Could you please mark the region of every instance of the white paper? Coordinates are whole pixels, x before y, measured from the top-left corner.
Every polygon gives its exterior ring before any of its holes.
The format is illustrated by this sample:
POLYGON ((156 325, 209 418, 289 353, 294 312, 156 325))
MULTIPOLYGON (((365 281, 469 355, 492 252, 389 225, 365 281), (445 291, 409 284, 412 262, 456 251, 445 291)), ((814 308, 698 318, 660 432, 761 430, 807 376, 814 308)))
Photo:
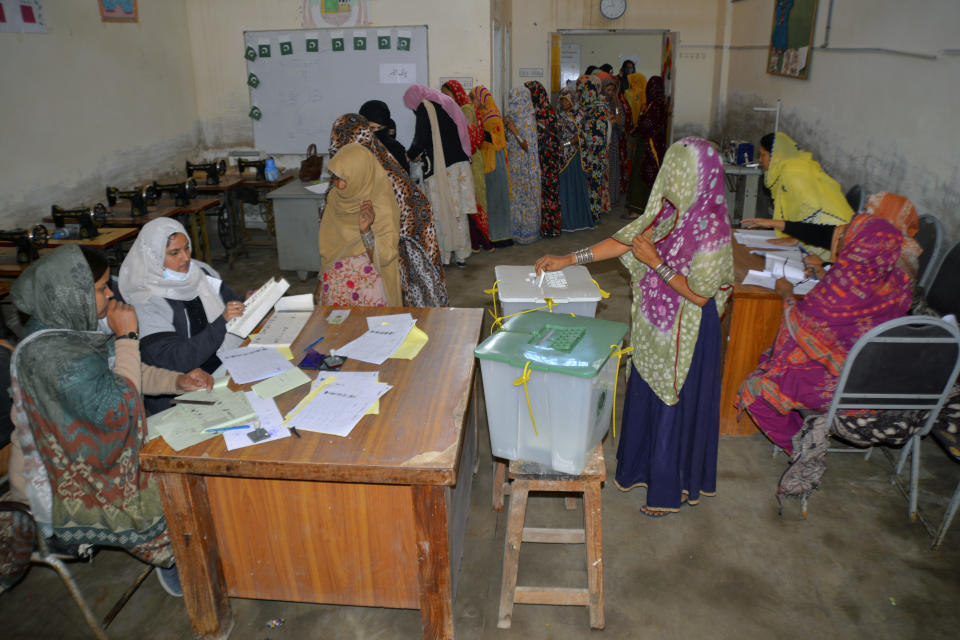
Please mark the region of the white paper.
POLYGON ((268 429, 281 426, 283 420, 283 416, 279 411, 274 400, 261 398, 253 391, 247 391, 244 394, 253 409, 256 413, 261 426, 268 429))
POLYGON ((774 230, 754 229, 752 230, 738 230, 734 232, 734 237, 739 244, 749 248, 756 248, 765 249, 780 248, 776 245, 771 245, 768 241, 776 238, 776 233, 774 230))
POLYGON ((400 323, 411 324, 411 323, 415 324, 415 321, 410 313, 403 313, 399 314, 392 314, 386 315, 368 316, 367 319, 368 329, 372 329, 380 326, 400 323))
POLYGON ((257 427, 254 426, 246 430, 235 430, 222 432, 226 448, 231 451, 256 444, 260 444, 292 436, 288 429, 279 425, 269 426, 264 425, 261 420, 261 426, 270 433, 270 437, 264 439, 254 443, 247 435, 257 427))
POLYGON ((793 284, 806 280, 805 268, 802 262, 789 259, 773 254, 767 254, 765 257, 765 271, 769 273, 776 278, 785 278, 793 284))
POLYGON ((312 312, 314 307, 312 294, 307 293, 293 296, 285 296, 279 299, 274 306, 275 311, 280 312, 285 312, 289 311, 296 312, 304 312, 302 311, 312 312))
POLYGON ((289 347, 296 339, 311 316, 312 312, 291 312, 276 312, 266 322, 259 332, 250 336, 250 345, 281 347, 289 347))
POLYGON ((311 192, 316 193, 321 195, 327 193, 330 184, 328 181, 324 181, 317 184, 309 185, 305 186, 304 188, 311 192))
POLYGON ((343 381, 340 378, 319 392, 315 398, 288 421, 287 426, 303 430, 329 434, 343 437, 347 436, 373 403, 390 389, 390 385, 359 380, 343 381))
POLYGON ((245 310, 242 316, 230 320, 227 324, 227 331, 242 338, 246 338, 250 333, 261 321, 289 287, 289 283, 283 277, 279 281, 271 278, 256 291, 244 302, 245 310))
POLYGON ((761 271, 749 270, 741 283, 745 285, 750 285, 763 287, 771 290, 775 288, 776 278, 766 271, 761 271))
POLYGON ((417 80, 416 73, 416 64, 402 63, 380 63, 379 68, 380 84, 416 84, 417 80))
POLYGON ((235 382, 241 385, 265 379, 278 374, 294 366, 275 348, 262 346, 249 346, 222 352, 218 354, 235 382))
POLYGON ((394 353, 402 344, 414 325, 412 321, 398 321, 388 325, 383 325, 370 329, 358 338, 336 349, 336 355, 344 356, 370 363, 380 365, 394 353))

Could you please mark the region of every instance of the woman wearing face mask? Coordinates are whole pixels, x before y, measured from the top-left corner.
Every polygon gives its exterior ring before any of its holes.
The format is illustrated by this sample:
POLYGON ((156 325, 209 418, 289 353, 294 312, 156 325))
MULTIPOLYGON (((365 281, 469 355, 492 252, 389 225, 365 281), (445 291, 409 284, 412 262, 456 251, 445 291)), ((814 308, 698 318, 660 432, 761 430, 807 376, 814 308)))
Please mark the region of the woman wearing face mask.
MULTIPOLYGON (((216 271, 203 262, 191 259, 190 241, 183 226, 177 221, 167 218, 158 218, 145 224, 120 268, 119 281, 120 293, 126 302, 133 305, 139 318, 141 355, 146 364, 178 371, 188 371, 199 367, 210 374, 221 364, 216 352, 222 347, 227 336, 226 322, 243 314, 244 305, 240 298, 221 281, 216 271)), ((147 413, 154 413, 169 407, 169 397, 146 398, 147 413)))

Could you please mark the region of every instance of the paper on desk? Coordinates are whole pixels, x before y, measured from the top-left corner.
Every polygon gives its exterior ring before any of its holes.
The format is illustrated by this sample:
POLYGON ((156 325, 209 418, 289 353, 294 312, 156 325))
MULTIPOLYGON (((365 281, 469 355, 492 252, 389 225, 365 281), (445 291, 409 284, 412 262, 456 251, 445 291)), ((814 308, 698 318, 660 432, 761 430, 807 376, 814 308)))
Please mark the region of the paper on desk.
POLYGON ((280 298, 274 307, 275 311, 280 312, 312 312, 314 308, 313 299, 313 294, 308 293, 299 295, 287 296, 280 298))
POLYGON ((312 384, 311 389, 304 398, 287 413, 283 420, 285 424, 291 420, 296 414, 313 400, 321 390, 335 381, 335 377, 322 377, 318 376, 312 384))
MULTIPOLYGON (((334 378, 344 380, 348 382, 352 380, 360 380, 377 383, 378 379, 379 373, 375 371, 371 372, 345 372, 339 371, 337 372, 320 372, 317 380, 313 382, 316 384, 326 378, 334 378)), ((370 406, 365 415, 379 415, 379 398, 370 406)))
POLYGON ((774 230, 738 230, 734 232, 734 236, 737 242, 742 245, 749 248, 755 248, 768 249, 778 245, 772 245, 767 241, 776 237, 774 230))
POLYGON ((328 191, 329 187, 329 181, 325 181, 303 187, 312 192, 320 195, 324 194, 328 191))
POLYGON ((290 351, 290 346, 296 339, 311 316, 311 312, 297 311, 286 311, 284 312, 276 312, 268 319, 259 332, 250 336, 250 344, 275 347, 289 359, 293 359, 290 351))
POLYGON ((325 321, 329 324, 333 324, 338 325, 343 323, 349 315, 350 312, 349 309, 336 309, 331 311, 325 321))
POLYGON ((797 261, 802 263, 803 255, 799 248, 789 248, 785 249, 754 249, 750 250, 750 253, 764 258, 769 255, 777 256, 786 259, 797 261))
POLYGON ((335 354, 379 365, 392 355, 401 346, 414 325, 413 319, 408 321, 400 320, 374 327, 356 339, 337 349, 335 354))
POLYGON ((777 278, 784 277, 793 284, 806 280, 805 268, 802 262, 792 260, 768 253, 765 257, 765 271, 777 278))
POLYGON ((203 432, 203 425, 187 412, 182 410, 184 405, 177 405, 167 410, 149 417, 148 422, 148 433, 153 432, 162 437, 173 450, 178 451, 211 438, 217 434, 203 432))
POLYGON ((374 402, 390 389, 391 385, 354 379, 355 380, 342 382, 338 380, 322 388, 313 400, 299 411, 293 418, 288 420, 287 425, 302 430, 329 434, 344 437, 348 435, 374 402))
POLYGON ((310 377, 300 369, 295 366, 280 374, 258 383, 251 387, 255 394, 264 399, 271 399, 285 392, 310 382, 310 377))
POLYGON ((270 437, 255 443, 249 439, 248 434, 250 430, 239 430, 222 432, 227 450, 232 450, 283 438, 291 436, 289 430, 282 426, 282 417, 273 400, 260 398, 256 393, 249 391, 244 394, 256 413, 259 425, 270 433, 270 437))
POLYGON ((776 279, 773 275, 768 272, 764 271, 749 270, 743 279, 742 284, 763 287, 769 289, 775 289, 776 279))
POLYGON ((238 384, 245 384, 265 379, 283 372, 294 367, 276 348, 261 346, 249 346, 222 352, 218 354, 234 381, 238 384))
POLYGON ((401 323, 406 323, 413 324, 416 322, 410 313, 403 313, 399 314, 395 314, 368 316, 366 320, 369 330, 381 326, 401 323))
POLYGON ((411 359, 415 358, 426 344, 429 338, 427 334, 417 326, 413 326, 410 331, 407 337, 401 345, 391 356, 391 358, 411 359))

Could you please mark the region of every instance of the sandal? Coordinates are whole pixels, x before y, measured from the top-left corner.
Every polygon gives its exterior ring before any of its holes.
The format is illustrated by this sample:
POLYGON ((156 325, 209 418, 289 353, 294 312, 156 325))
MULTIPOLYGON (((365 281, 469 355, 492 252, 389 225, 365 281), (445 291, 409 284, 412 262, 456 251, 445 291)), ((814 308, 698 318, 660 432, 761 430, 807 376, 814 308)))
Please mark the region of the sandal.
POLYGON ((645 506, 640 506, 640 513, 646 517, 655 518, 661 518, 670 514, 674 512, 667 510, 655 509, 645 506))

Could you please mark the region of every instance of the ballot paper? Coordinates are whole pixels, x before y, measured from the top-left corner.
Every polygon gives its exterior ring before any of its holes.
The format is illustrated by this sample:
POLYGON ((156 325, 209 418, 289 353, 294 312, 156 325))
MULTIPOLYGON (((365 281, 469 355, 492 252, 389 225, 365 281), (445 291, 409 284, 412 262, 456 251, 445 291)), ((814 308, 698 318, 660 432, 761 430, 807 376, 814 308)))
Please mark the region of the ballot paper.
POLYGON ((391 385, 355 378, 340 379, 335 374, 333 382, 322 388, 310 402, 287 420, 286 425, 301 430, 329 434, 344 437, 348 435, 357 423, 367 412, 371 405, 390 389, 391 385))
POLYGON ((253 385, 251 389, 259 397, 265 399, 270 399, 304 384, 310 382, 309 376, 297 367, 292 367, 284 372, 253 385))
POLYGON ((182 405, 177 405, 167 410, 148 417, 148 434, 160 435, 173 450, 178 451, 216 436, 216 433, 208 433, 203 431, 203 425, 194 419, 189 413, 180 411, 182 405))
POLYGON ((250 333, 262 320, 283 295, 290 285, 285 279, 281 278, 277 281, 271 277, 267 282, 245 300, 245 309, 242 316, 234 318, 227 322, 227 332, 245 339, 250 333))
POLYGON ((314 309, 313 298, 313 294, 308 293, 298 295, 281 297, 273 307, 276 312, 312 312, 314 309))
MULTIPOLYGON (((776 282, 780 276, 775 275, 767 271, 763 271, 749 270, 741 283, 747 285, 757 286, 773 290, 776 286, 776 282)), ((819 282, 814 278, 805 278, 797 282, 791 282, 793 285, 793 293, 799 295, 805 295, 819 282)))
POLYGON ((356 339, 337 349, 335 354, 379 365, 392 355, 403 344, 415 323, 414 319, 407 314, 399 314, 394 316, 378 316, 368 317, 368 331, 356 339))
POLYGON ((261 346, 249 346, 222 352, 218 355, 234 380, 238 384, 247 384, 268 378, 294 367, 276 348, 261 346))
POLYGON ((222 433, 227 450, 233 450, 252 445, 290 437, 290 431, 282 425, 283 419, 273 400, 260 398, 256 393, 249 391, 244 394, 256 413, 258 425, 270 433, 269 437, 254 443, 248 436, 249 431, 256 427, 245 430, 226 431, 222 433))
POLYGON ((793 284, 806 280, 805 268, 802 262, 786 258, 772 254, 765 255, 765 270, 777 278, 784 277, 793 284))
POLYGON ((250 336, 250 345, 270 346, 282 350, 289 350, 290 346, 296 339, 312 314, 308 311, 285 311, 283 312, 275 312, 266 322, 259 332, 250 336))
POLYGON ((734 231, 734 237, 739 244, 749 248, 770 248, 777 245, 772 245, 767 241, 776 238, 776 234, 774 230, 751 229, 752 230, 738 230, 734 231))

